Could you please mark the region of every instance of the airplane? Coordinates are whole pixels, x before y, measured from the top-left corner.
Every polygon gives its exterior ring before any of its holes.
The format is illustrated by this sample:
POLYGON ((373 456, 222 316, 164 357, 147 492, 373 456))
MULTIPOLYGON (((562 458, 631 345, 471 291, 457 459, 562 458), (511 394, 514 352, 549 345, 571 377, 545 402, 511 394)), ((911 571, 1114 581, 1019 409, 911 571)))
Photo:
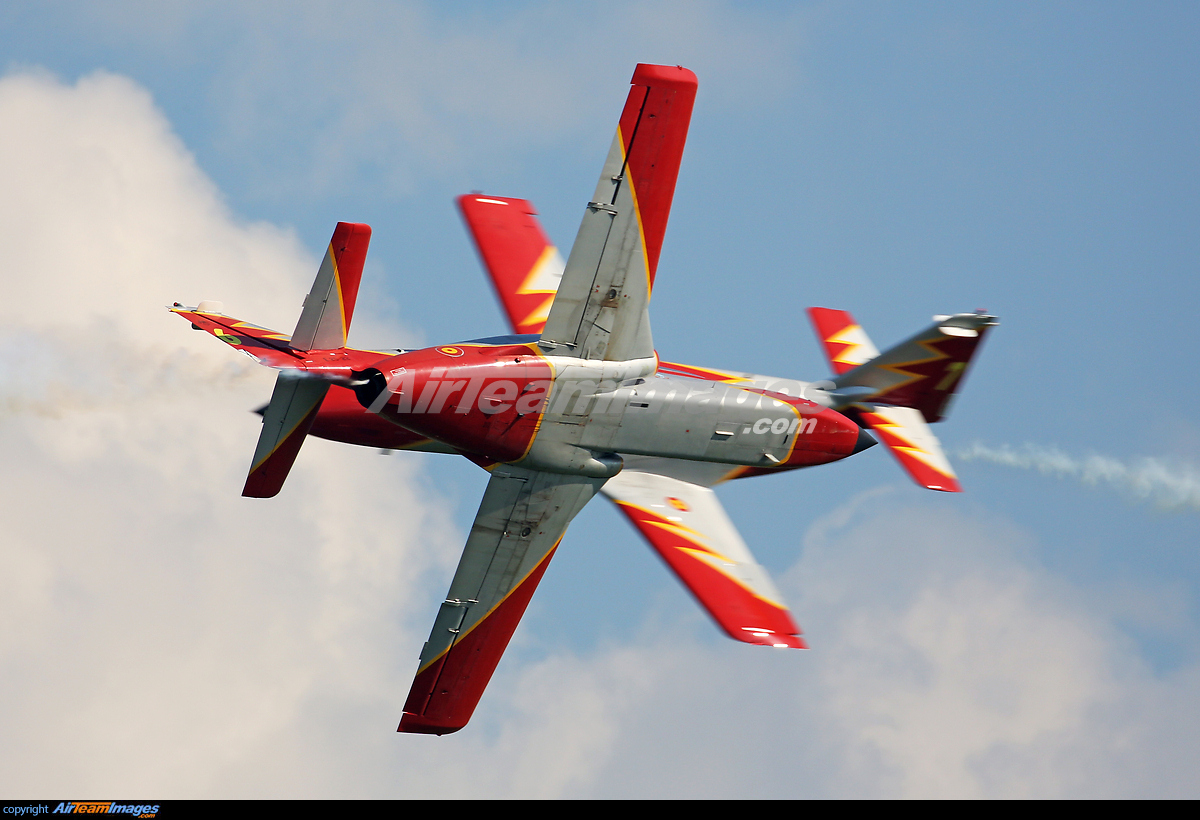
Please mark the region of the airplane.
POLYGON ((514 333, 414 350, 361 350, 345 346, 372 229, 364 224, 338 223, 293 334, 282 334, 227 316, 215 301, 168 309, 278 373, 242 495, 271 498, 280 491, 307 435, 374 448, 460 454, 488 471, 488 483, 453 579, 423 649, 397 731, 442 735, 466 726, 571 520, 599 492, 614 502, 726 634, 745 643, 784 648, 807 648, 782 596, 730 521, 712 488, 722 482, 834 462, 874 446, 873 431, 919 485, 944 492, 962 489, 928 424, 941 421, 994 317, 984 312, 934 316, 933 324, 881 354, 846 311, 811 307, 809 314, 834 373, 832 379, 811 382, 673 363, 658 358, 648 308, 697 88, 696 75, 681 66, 638 65, 597 185, 566 261, 550 243, 526 200, 474 194, 459 198, 460 209, 514 333))

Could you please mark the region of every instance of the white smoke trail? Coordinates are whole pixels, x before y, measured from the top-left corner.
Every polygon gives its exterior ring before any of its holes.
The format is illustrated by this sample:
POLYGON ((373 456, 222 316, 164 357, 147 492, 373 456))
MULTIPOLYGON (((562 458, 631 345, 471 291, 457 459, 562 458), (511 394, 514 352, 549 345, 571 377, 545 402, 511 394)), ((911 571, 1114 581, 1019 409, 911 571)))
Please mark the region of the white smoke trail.
POLYGON ((962 460, 983 460, 1018 468, 1036 470, 1042 474, 1074 479, 1089 486, 1109 486, 1137 500, 1150 502, 1165 510, 1200 510, 1200 471, 1188 464, 1156 458, 1142 458, 1129 462, 1095 454, 1080 458, 1073 457, 1056 448, 1029 444, 1017 449, 1006 445, 990 447, 981 443, 974 444, 955 453, 962 460))
POLYGON ((56 418, 69 414, 170 399, 199 390, 233 388, 250 378, 259 367, 244 356, 230 356, 227 350, 217 351, 224 356, 198 356, 182 348, 159 349, 152 345, 133 343, 113 335, 60 333, 56 335, 28 331, 19 336, 0 333, 0 416, 29 415, 56 418))

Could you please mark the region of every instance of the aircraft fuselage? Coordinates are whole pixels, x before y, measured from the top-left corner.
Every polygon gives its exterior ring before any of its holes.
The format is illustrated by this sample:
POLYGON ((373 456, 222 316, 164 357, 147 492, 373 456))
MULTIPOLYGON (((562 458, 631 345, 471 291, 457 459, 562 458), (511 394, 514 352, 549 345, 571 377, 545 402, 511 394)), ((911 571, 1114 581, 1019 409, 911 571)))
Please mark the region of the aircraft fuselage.
POLYGON ((756 386, 761 380, 739 385, 662 373, 657 359, 607 362, 544 354, 535 342, 491 344, 465 343, 403 352, 380 359, 355 375, 359 384, 354 403, 346 390, 332 390, 311 431, 315 435, 368 446, 459 452, 482 464, 507 463, 554 472, 604 477, 620 471, 622 454, 713 462, 771 470, 809 466, 842 459, 865 446, 860 427, 840 413, 779 390, 794 392, 805 383, 779 380, 774 390, 756 386))

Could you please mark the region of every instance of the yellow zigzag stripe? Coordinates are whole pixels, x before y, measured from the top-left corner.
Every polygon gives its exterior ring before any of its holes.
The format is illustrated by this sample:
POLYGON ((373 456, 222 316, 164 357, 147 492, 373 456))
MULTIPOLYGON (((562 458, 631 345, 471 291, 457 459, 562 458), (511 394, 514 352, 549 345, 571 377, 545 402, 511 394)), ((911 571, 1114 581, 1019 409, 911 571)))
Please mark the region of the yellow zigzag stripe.
POLYGON ((936 472, 949 478, 956 478, 956 474, 951 469, 948 473, 945 469, 931 462, 932 455, 922 448, 916 445, 909 437, 904 434, 905 428, 901 425, 888 421, 876 414, 870 414, 872 420, 881 420, 872 424, 872 429, 878 430, 885 435, 898 439, 902 444, 889 443, 890 448, 896 451, 906 453, 924 464, 936 472))
POLYGON ((557 251, 555 246, 547 244, 516 291, 516 295, 548 294, 547 298, 517 325, 521 327, 537 322, 544 324, 547 319, 556 294, 556 290, 536 289, 532 287, 534 281, 557 251))
POLYGON ((836 363, 845 364, 855 366, 862 364, 878 355, 878 351, 866 336, 860 325, 853 324, 847 326, 826 339, 826 343, 834 343, 850 346, 843 350, 832 360, 836 363))
POLYGON ((880 365, 881 369, 906 377, 904 381, 886 388, 875 395, 883 395, 929 377, 923 374, 911 373, 904 368, 949 358, 949 356, 936 347, 936 341, 917 341, 918 345, 930 352, 930 357, 889 365, 880 365))
MULTIPOLYGON (((702 543, 706 540, 704 535, 684 525, 674 522, 649 520, 644 522, 662 529, 694 544, 692 547, 673 544, 674 548, 699 560, 719 572, 751 595, 779 609, 787 611, 787 607, 783 604, 768 598, 730 574, 724 564, 735 564, 739 563, 702 543), (690 538, 682 533, 694 535, 699 541, 690 538)), ((638 505, 620 501, 619 506, 637 509, 656 518, 656 514, 638 505)))
POLYGON ((787 607, 783 604, 767 598, 729 573, 727 568, 716 563, 717 558, 716 554, 685 547, 675 547, 680 551, 688 554, 716 570, 752 596, 781 610, 787 611, 787 607))

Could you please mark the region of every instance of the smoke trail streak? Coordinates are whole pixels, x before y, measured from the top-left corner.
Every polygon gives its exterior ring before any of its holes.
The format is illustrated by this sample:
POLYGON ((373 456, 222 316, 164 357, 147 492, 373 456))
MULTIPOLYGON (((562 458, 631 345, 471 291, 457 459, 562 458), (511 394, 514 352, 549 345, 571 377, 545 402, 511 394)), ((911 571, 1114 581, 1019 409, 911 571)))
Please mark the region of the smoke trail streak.
POLYGON ((60 418, 64 415, 171 399, 190 394, 198 387, 222 390, 240 385, 256 372, 259 367, 243 357, 227 357, 227 361, 195 355, 181 348, 163 350, 151 345, 130 343, 111 336, 102 340, 70 341, 30 332, 19 337, 0 335, 0 417, 21 415, 60 418))
POLYGON ((1150 502, 1165 510, 1200 510, 1200 471, 1188 464, 1155 458, 1143 458, 1127 463, 1111 457, 1092 455, 1082 458, 1075 458, 1055 448, 1027 444, 1018 449, 1008 446, 990 447, 981 443, 974 444, 955 453, 962 460, 983 460, 998 464, 1037 471, 1045 475, 1074 479, 1088 486, 1109 486, 1137 500, 1150 502))

